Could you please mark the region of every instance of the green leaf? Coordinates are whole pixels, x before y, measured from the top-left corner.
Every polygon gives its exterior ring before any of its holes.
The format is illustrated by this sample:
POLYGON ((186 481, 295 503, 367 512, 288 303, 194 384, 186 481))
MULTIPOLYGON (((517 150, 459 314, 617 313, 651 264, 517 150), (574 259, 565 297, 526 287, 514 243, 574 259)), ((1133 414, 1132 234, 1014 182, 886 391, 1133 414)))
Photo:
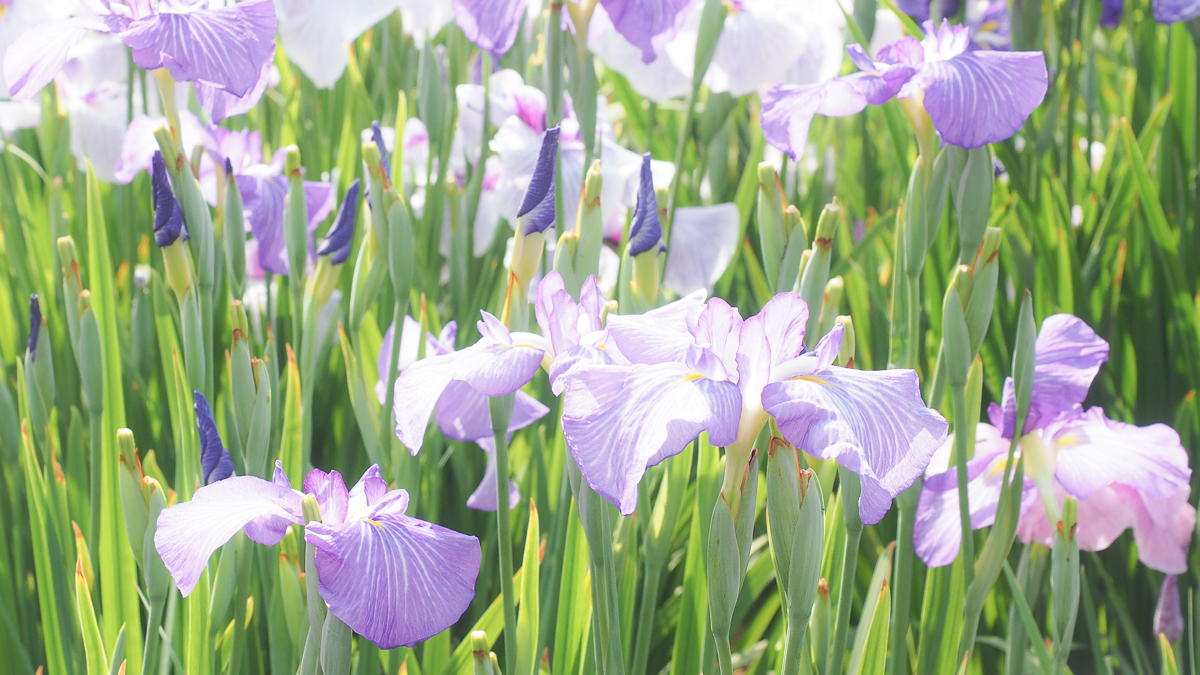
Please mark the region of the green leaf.
POLYGON ((520 612, 517 623, 517 660, 516 673, 520 675, 536 675, 539 663, 538 644, 539 622, 539 548, 540 541, 538 511, 535 503, 530 499, 529 521, 522 568, 524 574, 520 589, 520 612))
POLYGON ((302 420, 304 413, 302 405, 302 397, 300 375, 295 356, 289 344, 287 350, 288 359, 286 388, 280 455, 284 470, 293 485, 301 485, 303 476, 302 455, 302 420))
MULTIPOLYGON (((859 667, 856 672, 860 675, 883 675, 885 671, 891 603, 889 586, 885 580, 878 594, 873 598, 874 610, 866 637, 859 667)), ((863 624, 867 618, 864 612, 863 624)), ((890 561, 891 555, 885 557, 890 561)))
POLYGON ((587 542, 574 500, 572 498, 569 509, 565 550, 563 558, 554 643, 552 653, 552 673, 577 673, 582 667, 582 659, 590 628, 592 598, 590 588, 587 542))

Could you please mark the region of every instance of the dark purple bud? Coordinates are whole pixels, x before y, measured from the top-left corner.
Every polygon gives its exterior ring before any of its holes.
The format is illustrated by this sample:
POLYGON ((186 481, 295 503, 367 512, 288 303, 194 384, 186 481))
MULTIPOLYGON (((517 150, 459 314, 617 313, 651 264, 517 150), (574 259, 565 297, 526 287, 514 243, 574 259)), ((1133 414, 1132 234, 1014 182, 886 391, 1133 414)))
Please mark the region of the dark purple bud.
POLYGON ((195 402, 194 407, 197 418, 197 426, 200 438, 201 454, 201 478, 204 485, 208 485, 232 476, 234 472, 233 464, 229 453, 224 446, 216 426, 211 409, 207 400, 201 392, 194 391, 195 402))
POLYGON ((38 295, 33 293, 30 297, 30 328, 28 344, 28 349, 31 359, 36 359, 36 351, 39 334, 43 321, 38 295))
POLYGON ((524 233, 544 232, 554 223, 555 211, 554 199, 556 166, 560 128, 556 126, 546 132, 543 138, 538 160, 533 174, 518 212, 518 218, 530 214, 526 222, 524 233))
POLYGON ((392 179, 390 172, 390 155, 386 147, 382 134, 381 126, 378 121, 372 121, 372 138, 378 149, 382 160, 382 164, 384 172, 390 183, 392 179))
POLYGON ((652 249, 659 244, 661 237, 661 225, 658 215, 658 205, 652 178, 650 153, 646 152, 643 156, 639 190, 636 204, 632 219, 629 238, 628 251, 630 257, 636 256, 652 249))
POLYGON ((1103 9, 1101 17, 1099 21, 1099 25, 1105 28, 1114 28, 1118 26, 1121 20, 1123 12, 1123 0, 1103 0, 1103 9))
POLYGON ((154 234, 156 244, 160 247, 170 246, 182 235, 185 241, 188 237, 181 210, 171 188, 164 160, 160 152, 155 150, 152 160, 152 183, 155 214, 154 234))
POLYGON ((317 255, 330 255, 330 262, 334 265, 344 263, 350 253, 354 228, 360 183, 356 178, 349 187, 337 214, 333 225, 317 248, 317 255))
POLYGON ((227 156, 224 163, 226 178, 229 179, 233 177, 234 175, 233 167, 230 159, 227 156))

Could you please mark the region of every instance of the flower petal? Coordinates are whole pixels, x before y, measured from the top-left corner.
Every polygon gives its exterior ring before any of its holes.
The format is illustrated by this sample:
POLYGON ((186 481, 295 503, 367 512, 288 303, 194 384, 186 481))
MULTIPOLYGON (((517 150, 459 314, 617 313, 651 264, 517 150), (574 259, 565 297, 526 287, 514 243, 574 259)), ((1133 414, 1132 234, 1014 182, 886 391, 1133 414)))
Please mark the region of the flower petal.
POLYGON ((1152 8, 1155 19, 1158 23, 1168 24, 1190 20, 1200 16, 1200 0, 1153 0, 1152 8))
POLYGON ((694 377, 690 369, 676 362, 650 366, 581 366, 570 374, 564 399, 562 420, 564 437, 583 475, 593 489, 619 508, 623 516, 633 513, 637 504, 637 485, 646 469, 680 452, 703 431, 708 431, 711 442, 721 447, 736 440, 742 397, 733 383, 694 377))
POLYGON ((4 79, 14 100, 23 100, 31 98, 54 79, 68 59, 72 47, 91 31, 110 32, 109 22, 97 17, 78 17, 63 21, 49 22, 37 25, 24 32, 6 51, 4 62, 4 79))
POLYGON ((436 404, 453 381, 462 381, 482 396, 502 396, 514 392, 530 380, 540 366, 544 353, 541 349, 519 345, 509 346, 482 340, 474 345, 458 352, 426 358, 415 363, 402 373, 395 383, 394 407, 396 418, 396 433, 400 440, 415 455, 422 445, 425 429, 436 404))
POLYGON ((272 46, 271 56, 263 62, 254 85, 243 96, 238 96, 222 89, 199 81, 193 83, 194 90, 202 108, 207 111, 213 124, 217 124, 230 117, 247 113, 257 105, 272 78, 274 47, 272 46))
POLYGON ((205 486, 231 477, 234 472, 234 467, 229 453, 224 446, 214 421, 212 412, 207 400, 201 392, 196 391, 194 404, 201 449, 201 480, 205 486))
POLYGON ((1188 501, 1191 487, 1184 487, 1166 499, 1150 499, 1124 487, 1133 515, 1134 536, 1141 562, 1149 567, 1169 574, 1184 574, 1187 569, 1187 551, 1196 523, 1196 511, 1188 501))
POLYGON ((344 0, 336 3, 323 0, 276 0, 279 17, 279 35, 290 61, 300 68, 318 88, 331 89, 337 82, 348 63, 348 46, 369 28, 397 10, 397 0, 344 0))
POLYGON ((259 543, 273 545, 282 539, 286 527, 249 527, 256 520, 271 523, 302 524, 303 520, 301 505, 302 495, 294 490, 251 476, 237 476, 199 488, 191 500, 174 505, 163 511, 159 517, 155 539, 155 546, 184 597, 190 594, 212 554, 241 529, 245 528, 248 536, 259 543))
POLYGON ((453 0, 454 13, 457 24, 470 41, 489 51, 497 60, 512 47, 526 11, 527 0, 453 0))
POLYGON ((1068 493, 1084 500, 1098 490, 1112 483, 1117 483, 1137 489, 1150 498, 1166 499, 1189 483, 1191 472, 1188 466, 1188 456, 1175 431, 1162 423, 1139 427, 1108 419, 1101 408, 1093 407, 1081 416, 1055 430, 1052 441, 1057 448, 1055 476, 1068 493))
POLYGON ((725 271, 737 250, 738 236, 740 232, 740 214, 735 204, 725 203, 711 206, 681 207, 676 210, 671 224, 669 245, 663 284, 681 297, 698 290, 710 290, 725 271))
POLYGON ((1177 578, 1175 574, 1169 574, 1164 578, 1154 616, 1153 631, 1155 635, 1161 634, 1167 637, 1168 642, 1176 642, 1182 637, 1185 627, 1183 616, 1181 611, 1177 578))
MULTIPOLYGON (((478 486, 465 503, 469 508, 480 511, 493 512, 497 509, 496 473, 497 469, 494 454, 494 440, 490 438, 481 438, 477 443, 487 452, 487 461, 485 475, 478 486)), ((520 504, 520 493, 517 484, 510 480, 508 509, 512 509, 520 504)))
POLYGON ((652 39, 652 46, 657 45, 656 56, 651 63, 644 62, 642 49, 632 43, 613 26, 612 21, 602 5, 598 5, 594 11, 589 25, 588 38, 589 49, 609 68, 624 76, 637 93, 655 102, 686 96, 690 92, 691 78, 674 65, 661 48, 665 43, 664 36, 657 39, 652 39))
POLYGON ((867 104, 867 99, 850 83, 835 79, 824 83, 812 85, 775 84, 763 96, 761 115, 762 129, 768 143, 777 149, 787 154, 795 161, 799 161, 806 148, 809 128, 814 115, 844 116, 860 112, 867 104))
POLYGON ((461 617, 473 598, 482 552, 476 538, 396 513, 400 509, 386 509, 338 526, 312 522, 306 529, 305 540, 317 548, 316 563, 319 592, 332 614, 382 649, 414 645, 448 628, 461 617))
POLYGON ((981 50, 962 53, 948 60, 927 60, 918 75, 924 90, 924 105, 943 141, 967 148, 977 148, 990 143, 1006 140, 1017 132, 1031 113, 1041 104, 1047 89, 1047 74, 1044 55, 1040 52, 1006 52, 981 50))
POLYGON ((642 50, 644 63, 650 63, 656 60, 656 53, 651 41, 653 37, 674 29, 682 19, 686 9, 692 4, 694 0, 600 0, 615 29, 632 44, 642 50))
POLYGON ((339 472, 335 470, 327 473, 322 470, 314 468, 305 477, 303 487, 304 493, 316 497, 321 513, 322 522, 329 524, 339 524, 345 521, 349 508, 349 494, 343 478, 339 472))
POLYGON ((697 291, 676 301, 641 315, 609 315, 606 325, 610 346, 615 348, 615 352, 632 363, 651 364, 681 360, 688 349, 695 341, 690 331, 705 308, 705 292, 697 291))
MULTIPOLYGON (((492 436, 494 432, 491 423, 488 398, 476 391, 464 381, 456 380, 450 383, 439 398, 435 413, 439 428, 444 436, 453 440, 466 441, 478 441, 492 436)), ((508 431, 515 431, 529 425, 549 412, 549 408, 524 392, 517 391, 508 431)))
POLYGON ((925 469, 935 451, 945 437, 948 426, 940 414, 926 407, 921 397, 916 372, 910 370, 862 371, 836 367, 815 374, 768 385, 763 390, 763 408, 776 419, 785 438, 794 445, 822 459, 837 459, 839 464, 861 476, 860 513, 865 524, 878 523, 890 506, 891 499, 910 486, 925 469))

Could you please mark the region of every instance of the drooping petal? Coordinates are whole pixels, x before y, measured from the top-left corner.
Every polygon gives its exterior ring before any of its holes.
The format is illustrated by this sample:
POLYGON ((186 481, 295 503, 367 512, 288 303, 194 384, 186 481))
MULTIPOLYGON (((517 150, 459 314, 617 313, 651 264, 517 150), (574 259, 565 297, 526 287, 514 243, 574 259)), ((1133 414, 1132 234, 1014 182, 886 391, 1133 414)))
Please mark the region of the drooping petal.
POLYGON ((453 8, 456 22, 468 39, 491 53, 497 60, 512 47, 526 11, 527 0, 453 0, 453 8))
MULTIPOLYGON (((466 505, 470 508, 481 511, 494 512, 497 508, 498 503, 496 485, 496 462, 494 454, 494 440, 490 438, 481 438, 478 442, 479 446, 484 449, 487 454, 487 461, 485 474, 479 485, 467 500, 466 505)), ((509 498, 508 509, 516 508, 520 502, 520 492, 516 483, 510 480, 509 485, 509 498)))
POLYGON ((452 381, 462 381, 483 396, 501 396, 512 393, 528 382, 539 368, 544 354, 543 350, 529 346, 499 344, 489 340, 483 340, 459 352, 426 358, 415 363, 403 372, 396 381, 394 399, 397 437, 414 454, 420 449, 429 418, 442 394, 452 381))
POLYGON ((336 3, 323 0, 276 0, 279 19, 279 35, 290 61, 300 68, 318 88, 331 88, 337 83, 349 61, 348 48, 362 33, 395 11, 397 7, 397 0, 345 0, 336 3))
MULTIPOLYGON (((421 328, 419 323, 410 316, 406 315, 404 319, 398 356, 398 365, 397 370, 402 371, 417 360, 419 352, 421 328)), ((377 361, 377 369, 378 377, 375 389, 376 396, 380 404, 384 404, 385 400, 387 383, 395 330, 395 323, 388 327, 383 337, 377 361)))
POLYGON ((272 44, 271 56, 264 60, 254 84, 244 95, 238 96, 223 89, 200 81, 193 82, 193 87, 202 108, 207 111, 213 124, 217 124, 231 117, 247 113, 256 106, 271 81, 274 49, 272 44))
POLYGON ((818 373, 767 385, 762 394, 764 409, 776 419, 785 438, 795 446, 823 459, 837 459, 840 465, 859 474, 861 479, 860 514, 864 523, 873 524, 879 521, 890 507, 891 499, 910 486, 923 471, 946 435, 948 425, 941 415, 925 406, 920 393, 917 374, 910 370, 862 371, 833 367, 818 373))
POLYGON ((1068 493, 1084 499, 1105 486, 1117 483, 1137 489, 1149 498, 1166 499, 1190 482, 1191 471, 1188 465, 1188 455, 1174 430, 1162 423, 1139 427, 1108 419, 1101 408, 1093 407, 1081 416, 1054 429, 1053 442, 1057 449, 1055 477, 1068 493))
MULTIPOLYGON (((462 441, 477 441, 493 436, 493 431, 487 397, 476 391, 464 381, 455 380, 448 385, 438 400, 435 413, 439 428, 447 438, 462 441)), ((550 412, 546 406, 524 392, 517 391, 508 428, 510 432, 526 427, 550 412)))
MULTIPOLYGON (((727 14, 705 81, 714 92, 728 92, 734 96, 739 97, 756 91, 760 86, 783 79, 788 70, 806 50, 809 37, 807 27, 814 18, 805 3, 794 0, 740 0, 740 10, 727 14)), ((826 31, 832 27, 822 26, 826 31)))
POLYGON ((1133 515, 1134 538, 1137 545, 1140 561, 1147 566, 1165 573, 1182 574, 1187 571, 1187 552, 1196 523, 1196 510, 1188 501, 1191 488, 1185 486, 1167 499, 1152 499, 1139 494, 1128 488, 1123 488, 1133 515))
POLYGON ((24 100, 32 97, 53 80, 68 59, 72 47, 91 31, 111 32, 110 23, 99 17, 78 17, 62 21, 39 24, 26 31, 7 49, 4 60, 4 79, 14 100, 24 100))
POLYGON ((1047 72, 1043 52, 1006 52, 981 50, 963 53, 947 60, 926 60, 918 76, 924 90, 924 106, 944 141, 969 149, 1008 139, 1018 131, 1029 116, 1041 103, 1047 90, 1047 72))
MULTIPOLYGON (((1135 523, 1130 500, 1141 502, 1136 491, 1114 484, 1096 491, 1089 497, 1078 501, 1078 518, 1075 536, 1081 550, 1094 551, 1106 549, 1127 529, 1135 523)), ((1037 542, 1049 547, 1053 545, 1057 524, 1049 520, 1039 491, 1039 498, 1022 516, 1017 529, 1017 534, 1024 543, 1037 542)), ((1068 493, 1055 481, 1053 485, 1055 501, 1061 505, 1068 493)))
POLYGON ((631 43, 642 50, 644 63, 649 63, 657 59, 652 39, 656 36, 676 28, 686 9, 692 4, 693 0, 600 0, 615 29, 631 43))
POLYGON ((247 528, 255 520, 302 524, 301 493, 252 476, 236 476, 198 489, 190 501, 179 503, 164 510, 159 517, 155 539, 155 547, 184 597, 189 595, 212 554, 241 529, 246 528, 247 535, 259 543, 273 545, 283 538, 285 528, 247 528))
POLYGON ((481 550, 477 539, 407 516, 385 496, 378 507, 342 525, 312 523, 305 530, 305 540, 318 549, 315 560, 320 594, 332 614, 382 649, 414 645, 448 628, 461 617, 473 598, 481 557, 481 550))
POLYGON ((711 206, 683 207, 676 209, 671 225, 667 259, 663 284, 682 297, 697 290, 710 290, 723 274, 736 252, 740 227, 740 214, 735 204, 724 203, 711 206))
POLYGON ((419 49, 423 48, 426 37, 436 37, 442 28, 454 20, 454 10, 451 3, 440 0, 431 2, 430 0, 398 0, 404 30, 413 36, 415 46, 419 49))
POLYGON ((576 368, 567 381, 562 420, 566 442, 589 485, 626 515, 633 513, 637 504, 637 485, 646 469, 680 452, 703 431, 708 431, 710 442, 721 447, 736 440, 742 398, 735 384, 693 376, 692 370, 679 363, 665 363, 651 366, 619 366, 589 365, 576 368))
POLYGON ((1158 23, 1168 24, 1190 20, 1200 16, 1200 0, 1153 0, 1152 8, 1155 19, 1158 23))
POLYGON ((194 391, 195 401, 194 405, 200 442, 201 458, 201 482, 205 485, 210 485, 218 481, 225 480, 233 475, 234 467, 229 453, 224 446, 216 426, 211 409, 207 400, 201 392, 194 391))
MULTIPOLYGON (((1066 414, 1075 415, 1075 409, 1084 399, 1101 365, 1108 360, 1109 344, 1097 335, 1084 321, 1070 314, 1056 314, 1045 319, 1039 332, 1035 349, 1036 356, 1035 375, 1031 395, 1030 407, 1023 434, 1042 428, 1066 414)), ((1015 427, 1016 407, 1013 381, 1009 377, 1004 384, 1002 412, 1004 424, 992 423, 1002 427, 1004 435, 1011 438, 1015 427)))
POLYGON ((147 71, 165 67, 177 81, 198 81, 219 87, 237 97, 245 96, 258 82, 261 69, 273 54, 276 29, 275 7, 272 0, 247 0, 232 6, 213 9, 200 9, 183 13, 162 12, 134 20, 120 36, 131 47, 134 62, 147 71))
POLYGON ((817 114, 829 116, 844 116, 857 113, 867 106, 867 99, 850 83, 836 79, 816 85, 795 85, 777 84, 768 89, 763 98, 761 114, 762 129, 767 142, 777 149, 787 154, 795 161, 799 161, 806 148, 809 128, 813 117, 817 114))

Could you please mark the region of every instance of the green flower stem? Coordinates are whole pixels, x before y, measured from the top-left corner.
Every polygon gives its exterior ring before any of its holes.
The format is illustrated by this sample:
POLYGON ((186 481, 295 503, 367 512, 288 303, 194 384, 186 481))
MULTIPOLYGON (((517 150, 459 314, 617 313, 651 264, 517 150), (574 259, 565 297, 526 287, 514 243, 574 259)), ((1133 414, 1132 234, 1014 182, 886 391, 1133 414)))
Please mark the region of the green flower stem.
POLYGON ((838 601, 833 640, 829 653, 829 662, 825 672, 829 675, 841 675, 851 609, 853 604, 853 594, 859 546, 862 532, 862 526, 858 506, 860 487, 858 475, 839 466, 839 475, 842 486, 839 501, 843 510, 846 532, 846 543, 839 583, 838 601))
POLYGON ((967 455, 968 451, 967 443, 970 439, 967 429, 969 424, 965 386, 956 386, 951 384, 952 407, 954 422, 954 454, 957 471, 957 486, 960 497, 959 506, 962 534, 962 553, 964 564, 964 587, 970 587, 975 571, 975 561, 974 540, 970 517, 969 500, 964 498, 968 493, 967 455))
MULTIPOLYGON (((508 424, 512 413, 515 394, 489 398, 489 409, 494 433, 496 468, 497 512, 499 557, 504 619, 505 657, 505 672, 516 673, 517 644, 518 640, 513 575, 511 520, 508 500, 509 490, 508 424)), ((399 340, 394 338, 393 343, 398 344, 399 340)))

